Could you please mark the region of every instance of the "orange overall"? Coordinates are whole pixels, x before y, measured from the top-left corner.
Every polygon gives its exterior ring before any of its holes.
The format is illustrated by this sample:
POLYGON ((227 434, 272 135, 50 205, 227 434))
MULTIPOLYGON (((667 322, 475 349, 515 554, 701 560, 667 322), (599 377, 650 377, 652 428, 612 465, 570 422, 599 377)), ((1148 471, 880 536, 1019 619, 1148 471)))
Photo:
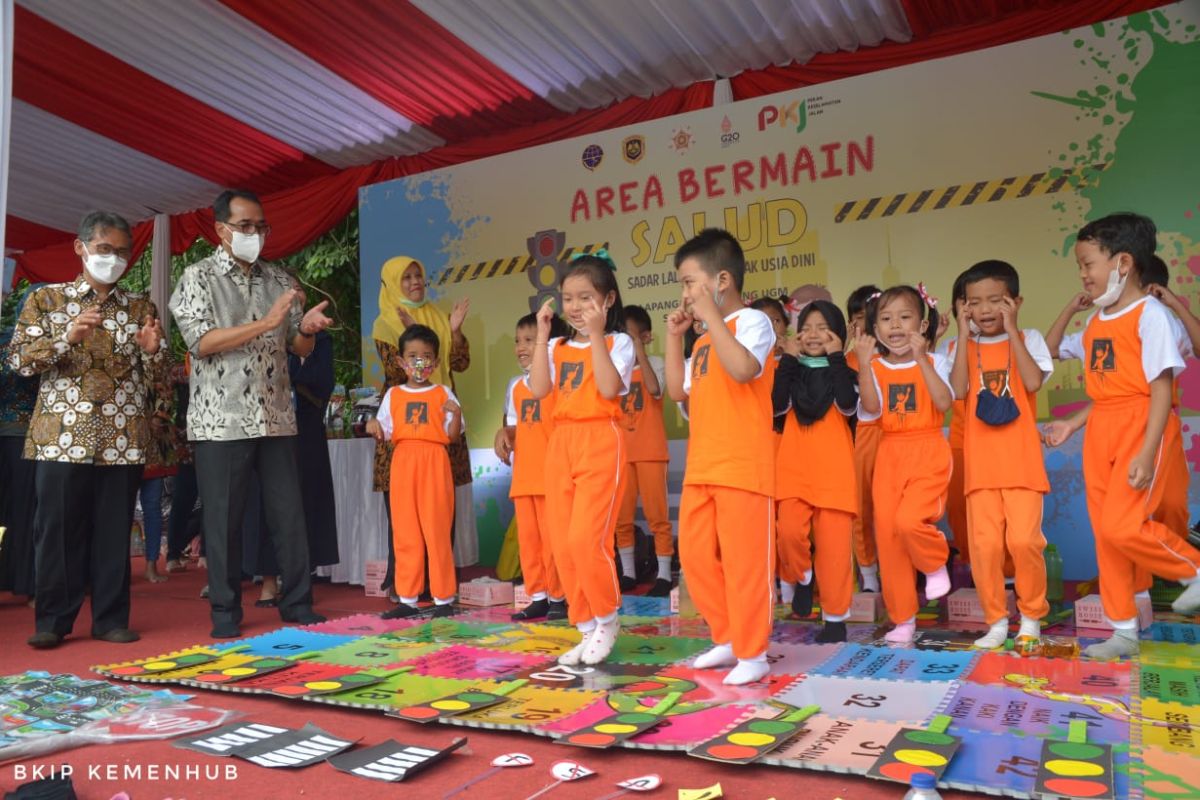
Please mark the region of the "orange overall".
POLYGON ((1106 320, 1100 312, 1092 317, 1084 331, 1082 349, 1085 356, 1085 386, 1094 405, 1086 425, 1083 458, 1088 507, 1096 543, 1101 598, 1106 616, 1115 623, 1131 623, 1137 616, 1133 595, 1138 589, 1139 569, 1145 583, 1147 573, 1178 581, 1193 578, 1200 567, 1200 553, 1166 525, 1151 518, 1151 513, 1161 505, 1164 488, 1164 441, 1157 442, 1156 478, 1147 489, 1136 490, 1128 484, 1129 465, 1144 445, 1150 410, 1150 385, 1144 370, 1140 318, 1146 313, 1168 313, 1147 297, 1106 320))
POLYGON ((554 561, 545 508, 546 501, 544 476, 548 443, 552 429, 553 393, 542 400, 534 398, 525 378, 514 380, 510 391, 509 406, 511 416, 505 422, 515 427, 515 440, 512 461, 512 480, 509 496, 513 500, 516 518, 521 569, 526 593, 534 600, 546 598, 561 600, 564 596, 554 561))
POLYGON ((421 592, 426 553, 428 558, 430 592, 436 600, 449 600, 456 594, 457 586, 450 535, 454 514, 454 487, 447 447, 450 440, 446 432, 444 406, 451 397, 445 386, 434 384, 425 389, 413 390, 405 386, 394 387, 388 392, 394 450, 389 483, 395 562, 395 592, 402 598, 417 598, 421 592))
POLYGON ((875 358, 871 364, 882 408, 880 423, 882 430, 872 488, 875 512, 875 527, 884 600, 890 620, 898 625, 914 619, 918 609, 914 569, 928 574, 946 566, 949 545, 935 524, 943 516, 952 467, 950 448, 942 432, 943 413, 934 406, 920 368, 915 362, 895 366, 875 358))
POLYGON ((854 447, 847 419, 834 404, 823 417, 809 425, 801 425, 794 413, 788 410, 776 460, 776 494, 781 578, 794 584, 813 569, 812 545, 815 539, 815 569, 823 618, 829 621, 843 621, 848 617, 853 591, 852 540, 851 526, 859 505, 857 487, 852 478, 854 471, 854 447))
POLYGON ((953 468, 947 497, 946 518, 960 560, 967 564, 971 563, 971 550, 970 529, 964 483, 965 471, 964 466, 965 400, 957 399, 952 404, 948 440, 951 449, 953 468))
POLYGON ((634 518, 639 494, 643 512, 654 538, 656 556, 671 556, 674 552, 674 539, 669 514, 667 492, 667 471, 669 459, 663 414, 662 394, 655 398, 645 390, 640 365, 634 365, 629 391, 621 400, 621 425, 625 433, 629 467, 626 486, 617 522, 616 539, 618 548, 634 547, 634 518))
MULTIPOLYGON (((554 427, 550 436, 545 465, 546 512, 555 565, 567 598, 570 621, 575 625, 615 613, 620 605, 620 593, 613 553, 613 540, 627 466, 624 436, 619 426, 620 400, 603 398, 597 388, 592 359, 592 347, 574 347, 565 340, 559 340, 553 348, 552 363, 554 377, 554 427)), ((610 353, 615 340, 611 334, 605 338, 610 353)))
MULTIPOLYGON (((871 486, 875 467, 878 446, 882 431, 877 420, 866 420, 860 419, 855 427, 854 446, 854 470, 859 499, 857 513, 852 523, 854 552, 859 567, 874 567, 877 563, 877 557, 874 528, 874 510, 871 486)), ((846 355, 848 365, 857 372, 860 367, 855 353, 851 352, 846 355)))
POLYGON ((1021 615, 1031 619, 1041 619, 1050 611, 1046 599, 1046 574, 1043 553, 1046 543, 1041 527, 1044 495, 1050 491, 1036 419, 1036 394, 1026 390, 1020 372, 1012 361, 1008 340, 980 342, 970 340, 966 352, 969 385, 966 403, 964 440, 966 501, 975 558, 970 562, 975 586, 987 624, 994 624, 1008 617, 1004 596, 1004 566, 1007 552, 1014 562, 1016 591, 1021 615), (1008 388, 1020 412, 1016 419, 1000 427, 987 424, 976 416, 980 393, 983 384, 997 396, 1008 388))
MULTIPOLYGON (((687 462, 679 516, 681 564, 691 596, 717 644, 730 644, 738 659, 759 658, 766 650, 772 624, 774 588, 774 519, 775 440, 771 392, 776 363, 768 354, 761 375, 741 384, 726 371, 712 345, 710 334, 705 333, 697 340, 691 361, 689 406, 690 432, 687 462)), ((736 337, 740 317, 735 315, 725 323, 736 337)))

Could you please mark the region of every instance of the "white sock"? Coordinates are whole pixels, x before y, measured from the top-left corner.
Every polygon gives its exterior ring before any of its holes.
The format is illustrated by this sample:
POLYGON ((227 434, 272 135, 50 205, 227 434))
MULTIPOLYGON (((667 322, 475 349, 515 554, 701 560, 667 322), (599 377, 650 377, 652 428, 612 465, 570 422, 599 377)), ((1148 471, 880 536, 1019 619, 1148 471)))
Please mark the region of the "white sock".
POLYGON ((403 603, 410 606, 417 606, 418 602, 418 597, 404 597, 402 596, 398 599, 403 603))
POLYGON ((1200 575, 1185 582, 1186 586, 1184 591, 1172 604, 1172 608, 1175 612, 1183 614, 1190 614, 1194 613, 1200 609, 1200 575))
POLYGON ((617 614, 613 613, 606 618, 600 619, 582 654, 581 660, 584 664, 593 665, 600 663, 608 657, 616 643, 620 628, 620 624, 617 614))
POLYGON ((435 604, 439 606, 444 605, 448 605, 452 604, 454 600, 453 595, 452 597, 443 599, 439 598, 434 598, 435 604))
MULTIPOLYGON (((536 592, 529 595, 530 596, 530 600, 534 602, 547 599, 547 595, 546 592, 536 592)), ((527 589, 526 587, 527 595, 528 593, 527 589)))
POLYGON ((697 656, 693 663, 694 669, 711 669, 735 665, 737 660, 734 655, 731 644, 718 644, 708 651, 697 656))
POLYGON ((893 629, 885 634, 885 640, 891 643, 907 644, 911 644, 915 637, 915 618, 911 618, 903 623, 896 624, 893 629))
POLYGON ((622 566, 623 575, 628 578, 636 578, 636 569, 634 557, 635 548, 631 547, 625 548, 618 548, 618 552, 622 566))
POLYGON ((878 565, 860 566, 860 571, 862 575, 862 590, 866 592, 880 592, 880 586, 878 572, 878 565))
POLYGON ((723 684, 736 686, 759 682, 766 678, 770 671, 770 666, 764 655, 754 659, 738 659, 737 664, 726 676, 723 680, 723 684))
POLYGON ((660 556, 657 557, 658 567, 658 579, 672 581, 672 556, 660 556))
POLYGON ((1124 656, 1134 656, 1140 651, 1137 629, 1117 628, 1108 640, 1088 646, 1083 651, 1083 655, 1089 658, 1102 659, 1115 659, 1124 656))
POLYGON ((951 583, 947 569, 944 566, 930 573, 926 573, 925 595, 928 600, 934 600, 943 597, 950 591, 951 583))
POLYGON ((1041 628, 1041 621, 1038 619, 1033 619, 1022 615, 1020 626, 1018 633, 1018 637, 1040 638, 1041 628))
POLYGON ((780 602, 783 604, 790 604, 794 596, 795 589, 795 585, 788 581, 780 580, 780 602))
POLYGON ((812 568, 804 572, 799 582, 800 585, 808 586, 811 582, 813 573, 812 568))
POLYGON ((593 633, 597 628, 595 620, 590 620, 586 622, 578 624, 577 628, 582 635, 581 642, 570 650, 560 656, 557 661, 561 665, 571 666, 578 665, 593 633))
POLYGON ((985 635, 974 641, 974 646, 981 649, 993 650, 1003 647, 1008 637, 1008 623, 1007 619, 1003 619, 991 625, 988 631, 985 635))

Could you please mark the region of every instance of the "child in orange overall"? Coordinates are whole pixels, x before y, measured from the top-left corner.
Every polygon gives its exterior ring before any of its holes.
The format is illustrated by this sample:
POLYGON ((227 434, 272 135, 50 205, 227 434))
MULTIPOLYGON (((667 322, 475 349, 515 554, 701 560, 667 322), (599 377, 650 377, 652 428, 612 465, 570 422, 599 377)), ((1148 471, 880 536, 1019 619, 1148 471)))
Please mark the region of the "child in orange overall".
MULTIPOLYGON (((953 469, 947 499, 946 520, 959 560, 969 565, 971 554, 966 496, 964 489, 965 470, 964 465, 964 442, 966 398, 956 394, 951 410, 948 440, 952 453, 953 469)), ((964 272, 957 277, 952 287, 952 317, 958 320, 962 308, 965 304, 964 272)), ((958 340, 952 336, 948 338, 935 349, 953 364, 954 346, 958 340)), ((948 321, 949 317, 943 315, 943 320, 948 321)), ((970 333, 978 333, 972 328, 970 333)))
POLYGON ((674 553, 674 536, 668 508, 667 477, 669 459, 662 404, 664 379, 662 359, 647 355, 645 348, 652 340, 650 315, 641 306, 625 306, 626 331, 633 342, 636 359, 628 393, 621 398, 622 426, 625 432, 629 466, 625 491, 616 528, 617 551, 622 565, 621 587, 624 592, 636 586, 636 567, 634 559, 634 516, 640 494, 643 512, 653 536, 658 571, 654 585, 647 595, 659 597, 669 597, 672 586, 672 560, 674 553))
POLYGON ((746 262, 738 240, 724 230, 704 229, 678 250, 674 259, 683 291, 682 306, 668 317, 666 360, 668 392, 677 403, 687 399, 691 429, 679 516, 681 565, 694 603, 710 627, 715 647, 694 659, 696 669, 734 666, 722 681, 731 686, 761 681, 770 671, 765 655, 772 623, 774 591, 774 441, 771 393, 775 363, 771 357, 776 339, 767 315, 744 306, 741 295, 746 262), (696 319, 706 326, 692 353, 689 369, 685 370, 682 337, 696 319))
POLYGON ((408 382, 389 389, 382 399, 376 418, 367 423, 367 431, 379 441, 391 440, 395 445, 390 477, 393 542, 396 555, 395 590, 401 601, 396 607, 380 615, 387 620, 420 614, 417 602, 422 588, 425 559, 428 552, 430 590, 435 602, 434 617, 451 616, 457 588, 452 549, 449 535, 454 514, 454 487, 447 446, 461 436, 464 426, 460 403, 448 387, 428 381, 437 366, 440 344, 436 332, 424 325, 412 324, 401 334, 398 345, 408 382))
POLYGON ((936 304, 921 287, 901 286, 886 290, 868 306, 866 331, 855 346, 860 364, 870 364, 859 372, 859 419, 879 419, 882 431, 873 480, 876 537, 882 574, 884 603, 894 628, 885 635, 890 643, 911 643, 915 634, 915 619, 918 608, 914 568, 925 575, 925 594, 930 601, 946 595, 951 587, 946 564, 949 553, 946 540, 934 524, 943 516, 952 467, 950 448, 942 433, 942 420, 954 397, 948 383, 950 364, 943 356, 928 352, 935 339, 938 320, 936 304), (876 347, 882 355, 872 359, 876 347))
POLYGON ((974 557, 970 563, 975 586, 990 631, 973 644, 984 649, 1001 649, 1008 638, 1008 612, 1005 601, 1004 563, 1008 552, 1015 563, 1016 591, 1021 617, 1018 645, 1040 641, 1040 621, 1048 612, 1044 551, 1046 544, 1041 528, 1043 499, 1049 488, 1036 421, 1036 393, 1053 370, 1052 358, 1039 331, 1018 329, 1017 314, 1022 302, 1017 271, 1005 262, 992 260, 978 263, 960 276, 965 296, 958 308, 958 334, 950 380, 955 396, 965 398, 964 431, 964 486, 974 557))
POLYGON ((1142 293, 1142 272, 1149 267, 1156 242, 1156 229, 1148 217, 1120 212, 1089 223, 1077 235, 1075 253, 1084 290, 1060 314, 1047 337, 1049 350, 1060 358, 1079 358, 1085 362, 1085 386, 1093 405, 1086 424, 1083 461, 1089 513, 1095 537, 1102 605, 1115 633, 1108 640, 1085 648, 1084 655, 1095 658, 1114 658, 1138 653, 1138 624, 1134 596, 1139 587, 1138 571, 1182 582, 1187 586, 1172 606, 1178 613, 1191 613, 1200 607, 1200 553, 1164 524, 1149 517, 1160 502, 1163 483, 1154 479, 1162 464, 1164 433, 1170 413, 1173 381, 1184 365, 1167 309, 1155 298, 1142 293), (1063 335, 1073 315, 1086 307, 1098 307, 1081 333, 1063 335))
MULTIPOLYGON (((749 304, 750 308, 760 311, 767 315, 776 337, 776 345, 773 350, 772 357, 777 368, 784 354, 784 345, 789 339, 789 319, 787 309, 781 301, 774 297, 765 296, 756 299, 749 304)), ((793 604, 795 588, 802 575, 791 574, 783 562, 777 519, 776 526, 774 563, 779 595, 779 602, 786 604, 793 604)), ((776 455, 782 438, 782 431, 777 424, 775 430, 776 455)), ((794 610, 800 616, 805 617, 811 614, 811 603, 807 610, 793 605, 794 610)), ((779 509, 777 502, 776 507, 777 518, 779 509)))
POLYGON ((801 617, 811 613, 813 568, 812 543, 816 544, 815 562, 824 627, 817 637, 817 643, 845 642, 847 637, 845 621, 849 616, 853 590, 852 522, 858 508, 857 486, 854 481, 854 446, 848 420, 857 410, 857 374, 847 366, 842 343, 847 332, 841 311, 830 302, 816 299, 799 311, 797 337, 790 339, 774 379, 773 398, 776 429, 783 433, 776 461, 776 498, 778 502, 778 533, 782 578, 797 580, 792 607, 801 617))
MULTIPOLYGON (((857 419, 854 428, 854 455, 855 481, 858 489, 859 505, 852 524, 854 552, 861 578, 861 587, 864 592, 879 592, 880 588, 874 526, 874 510, 872 494, 872 477, 874 472, 878 445, 882 432, 877 419, 857 419)), ((848 298, 846 312, 849 330, 846 355, 847 365, 858 373, 862 370, 855 351, 857 340, 865 332, 866 310, 870 298, 880 295, 882 290, 873 285, 865 285, 854 290, 848 298)))
POLYGON ((634 346, 624 329, 622 306, 613 263, 604 252, 574 258, 560 285, 564 316, 575 332, 573 338, 550 338, 553 310, 549 301, 537 312, 537 336, 530 371, 530 387, 535 400, 554 395, 553 430, 549 439, 545 472, 546 510, 555 563, 567 597, 569 618, 583 635, 581 643, 557 659, 561 665, 598 664, 610 654, 619 633, 620 594, 612 547, 627 469, 626 442, 619 423, 622 396, 628 392, 634 361, 634 346))
MULTIPOLYGON (((528 374, 535 347, 537 327, 536 315, 531 313, 518 320, 515 335, 515 354, 524 374, 511 380, 506 393, 505 424, 498 430, 495 441, 495 452, 502 462, 513 466, 509 497, 513 500, 516 519, 520 560, 525 590, 532 602, 511 617, 516 621, 545 618, 550 620, 565 619, 567 615, 565 598, 554 562, 546 516, 544 474, 548 441, 552 427, 553 395, 541 400, 535 399, 529 386, 528 374)), ((551 323, 551 336, 567 335, 567 325, 556 316, 551 323)))

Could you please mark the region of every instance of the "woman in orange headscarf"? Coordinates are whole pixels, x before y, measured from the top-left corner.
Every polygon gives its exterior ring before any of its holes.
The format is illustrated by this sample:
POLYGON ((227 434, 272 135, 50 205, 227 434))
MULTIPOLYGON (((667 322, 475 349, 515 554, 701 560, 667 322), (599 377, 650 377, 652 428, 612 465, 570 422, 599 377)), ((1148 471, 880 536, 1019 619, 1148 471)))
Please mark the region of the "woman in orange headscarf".
MULTIPOLYGON (((409 325, 420 324, 429 327, 438 335, 440 357, 437 369, 430 375, 430 381, 454 388, 453 373, 464 372, 470 365, 469 344, 461 329, 469 308, 469 301, 464 298, 455 303, 449 315, 426 299, 428 281, 424 266, 418 260, 405 256, 395 256, 382 265, 378 316, 373 326, 372 337, 384 371, 385 382, 382 391, 406 382, 407 377, 402 368, 398 341, 401 334, 409 325)), ((471 488, 472 481, 469 452, 465 436, 448 447, 456 491, 455 554, 457 562, 474 563, 478 552, 471 488)), ((387 503, 393 445, 387 442, 377 444, 375 456, 374 490, 384 494, 387 503)), ((389 570, 383 586, 392 595, 392 559, 389 557, 389 570)))

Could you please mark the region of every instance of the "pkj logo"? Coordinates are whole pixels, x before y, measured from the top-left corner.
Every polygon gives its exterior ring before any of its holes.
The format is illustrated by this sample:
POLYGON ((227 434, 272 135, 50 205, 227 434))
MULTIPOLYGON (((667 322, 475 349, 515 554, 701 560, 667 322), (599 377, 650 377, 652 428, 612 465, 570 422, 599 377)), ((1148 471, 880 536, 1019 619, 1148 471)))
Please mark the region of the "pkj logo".
POLYGON ((781 127, 786 128, 793 126, 796 132, 800 132, 805 129, 807 121, 806 100, 798 100, 782 105, 767 105, 762 107, 758 114, 758 131, 765 131, 769 126, 777 124, 781 127))
POLYGON ((728 116, 724 116, 721 123, 721 132, 720 141, 722 148, 737 144, 740 140, 740 133, 734 129, 731 121, 728 116))

